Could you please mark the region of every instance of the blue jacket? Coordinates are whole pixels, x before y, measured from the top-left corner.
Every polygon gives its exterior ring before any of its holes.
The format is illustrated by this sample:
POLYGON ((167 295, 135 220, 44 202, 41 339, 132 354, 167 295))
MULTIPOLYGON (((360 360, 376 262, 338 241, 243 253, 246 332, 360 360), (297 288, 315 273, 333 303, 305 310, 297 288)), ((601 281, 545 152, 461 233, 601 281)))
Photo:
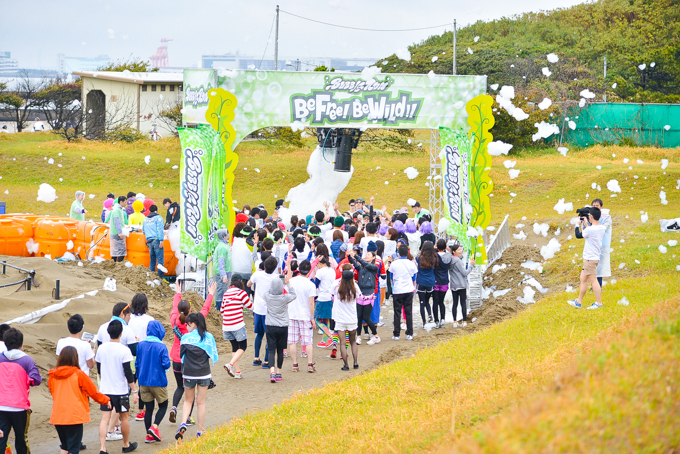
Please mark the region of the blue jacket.
POLYGON ((165 329, 160 322, 154 320, 149 322, 147 329, 147 339, 137 344, 137 354, 135 362, 136 375, 140 386, 159 387, 166 387, 168 383, 166 375, 166 370, 170 369, 171 363, 166 345, 162 341, 165 335, 165 329))
POLYGON ((435 270, 437 263, 438 255, 435 262, 435 268, 422 268, 420 265, 420 256, 416 260, 418 264, 418 270, 416 280, 416 284, 426 287, 434 287, 436 283, 435 276, 435 270))
POLYGON ((164 222, 162 217, 156 213, 151 213, 143 220, 143 232, 146 238, 147 242, 153 240, 158 240, 162 242, 164 239, 164 222))

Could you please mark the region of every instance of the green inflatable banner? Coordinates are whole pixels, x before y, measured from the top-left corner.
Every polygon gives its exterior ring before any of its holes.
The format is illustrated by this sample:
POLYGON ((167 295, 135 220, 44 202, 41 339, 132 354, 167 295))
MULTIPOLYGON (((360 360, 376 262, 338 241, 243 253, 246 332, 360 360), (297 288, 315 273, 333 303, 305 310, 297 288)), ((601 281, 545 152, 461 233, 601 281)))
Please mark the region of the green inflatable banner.
POLYGON ((468 252, 471 248, 470 238, 468 236, 468 228, 472 211, 470 203, 470 184, 469 177, 471 154, 471 142, 467 134, 461 130, 457 131, 441 126, 440 131, 441 146, 442 180, 445 204, 445 215, 450 224, 447 230, 448 235, 455 236, 468 252))

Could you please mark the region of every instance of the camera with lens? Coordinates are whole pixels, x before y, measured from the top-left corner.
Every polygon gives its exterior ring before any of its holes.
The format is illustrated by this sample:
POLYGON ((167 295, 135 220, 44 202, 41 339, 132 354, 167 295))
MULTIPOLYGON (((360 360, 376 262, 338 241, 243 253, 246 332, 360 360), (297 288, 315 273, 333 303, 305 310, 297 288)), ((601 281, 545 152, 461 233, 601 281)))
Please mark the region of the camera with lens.
POLYGON ((588 218, 591 213, 591 207, 586 206, 586 207, 575 210, 581 220, 586 221, 588 221, 588 218))

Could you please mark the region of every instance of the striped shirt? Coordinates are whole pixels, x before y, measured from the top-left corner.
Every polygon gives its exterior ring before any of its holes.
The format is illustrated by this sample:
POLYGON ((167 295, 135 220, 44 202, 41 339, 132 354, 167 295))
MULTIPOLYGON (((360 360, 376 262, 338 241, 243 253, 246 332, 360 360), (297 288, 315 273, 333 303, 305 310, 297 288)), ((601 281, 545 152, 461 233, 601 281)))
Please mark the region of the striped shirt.
POLYGON ((235 331, 245 326, 243 315, 243 308, 252 308, 252 302, 246 292, 236 287, 232 286, 225 292, 221 308, 221 312, 223 320, 223 331, 235 331))

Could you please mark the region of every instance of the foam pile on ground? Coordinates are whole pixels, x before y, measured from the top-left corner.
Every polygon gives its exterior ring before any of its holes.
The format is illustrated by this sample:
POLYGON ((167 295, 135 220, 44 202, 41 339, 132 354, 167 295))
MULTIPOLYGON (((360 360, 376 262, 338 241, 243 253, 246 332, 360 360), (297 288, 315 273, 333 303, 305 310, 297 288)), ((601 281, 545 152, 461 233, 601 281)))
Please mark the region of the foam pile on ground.
POLYGON ((523 296, 521 297, 517 297, 518 301, 524 304, 528 304, 535 303, 534 297, 536 293, 537 292, 530 287, 531 286, 525 286, 523 292, 523 296))
POLYGON ((508 169, 512 168, 516 165, 516 161, 507 160, 503 162, 506 169, 508 169))
POLYGON ((545 223, 537 224, 539 223, 534 223, 533 228, 534 234, 539 235, 540 233, 543 237, 547 237, 548 232, 550 227, 549 224, 545 223))
POLYGON ((513 169, 515 168, 508 170, 509 175, 511 179, 514 179, 518 177, 520 173, 520 170, 518 169, 513 169))
POLYGON ((628 299, 624 296, 623 298, 617 301, 617 304, 625 306, 628 306, 630 303, 628 299))
POLYGON ((533 260, 529 260, 525 262, 521 264, 522 265, 520 266, 533 271, 537 271, 538 273, 542 273, 543 269, 542 265, 540 263, 532 261, 533 260))
POLYGON ((661 190, 659 194, 661 204, 666 205, 668 204, 668 202, 666 198, 666 194, 665 191, 661 190))

